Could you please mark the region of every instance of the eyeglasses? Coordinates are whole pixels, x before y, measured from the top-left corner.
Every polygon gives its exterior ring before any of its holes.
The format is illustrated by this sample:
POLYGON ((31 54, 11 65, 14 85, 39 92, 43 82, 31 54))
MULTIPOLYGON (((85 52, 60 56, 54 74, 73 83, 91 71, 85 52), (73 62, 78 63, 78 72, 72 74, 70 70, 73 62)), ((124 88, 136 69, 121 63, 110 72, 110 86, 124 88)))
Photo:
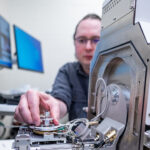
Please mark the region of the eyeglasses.
POLYGON ((77 41, 78 44, 83 45, 85 46, 88 42, 88 41, 92 42, 90 43, 95 46, 99 41, 100 39, 97 37, 89 39, 83 37, 79 37, 74 40, 77 41))

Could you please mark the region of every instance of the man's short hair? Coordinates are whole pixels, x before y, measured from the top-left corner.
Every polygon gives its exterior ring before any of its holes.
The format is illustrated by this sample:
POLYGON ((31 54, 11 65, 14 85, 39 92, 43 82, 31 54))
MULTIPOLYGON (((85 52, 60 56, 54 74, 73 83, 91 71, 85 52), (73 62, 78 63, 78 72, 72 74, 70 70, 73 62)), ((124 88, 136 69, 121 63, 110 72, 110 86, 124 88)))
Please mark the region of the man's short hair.
POLYGON ((76 32, 77 34, 77 29, 79 25, 83 20, 90 19, 95 19, 101 21, 101 17, 96 14, 92 13, 93 14, 88 14, 81 19, 78 23, 75 28, 75 31, 73 35, 73 39, 75 40, 76 32))

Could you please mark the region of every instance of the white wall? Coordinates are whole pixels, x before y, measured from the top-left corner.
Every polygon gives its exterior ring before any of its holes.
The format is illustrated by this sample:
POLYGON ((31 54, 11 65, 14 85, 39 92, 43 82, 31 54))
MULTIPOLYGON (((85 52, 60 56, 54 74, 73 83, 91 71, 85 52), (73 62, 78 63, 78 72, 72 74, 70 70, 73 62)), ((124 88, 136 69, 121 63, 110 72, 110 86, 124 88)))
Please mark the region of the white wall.
POLYGON ((41 41, 42 45, 42 49, 44 65, 44 74, 28 71, 18 69, 17 65, 13 65, 13 69, 12 70, 5 68, 0 71, 0 91, 5 90, 17 89, 25 85, 30 84, 32 88, 37 88, 37 87, 41 90, 45 90, 51 88, 55 77, 58 70, 63 64, 69 61, 75 61, 74 54, 74 49, 72 37, 75 27, 75 26, 82 17, 88 13, 98 13, 101 17, 101 8, 102 0, 0 0, 0 14, 10 23, 11 27, 11 41, 12 53, 14 54, 15 51, 13 30, 12 25, 14 24, 18 26, 27 32, 41 41))

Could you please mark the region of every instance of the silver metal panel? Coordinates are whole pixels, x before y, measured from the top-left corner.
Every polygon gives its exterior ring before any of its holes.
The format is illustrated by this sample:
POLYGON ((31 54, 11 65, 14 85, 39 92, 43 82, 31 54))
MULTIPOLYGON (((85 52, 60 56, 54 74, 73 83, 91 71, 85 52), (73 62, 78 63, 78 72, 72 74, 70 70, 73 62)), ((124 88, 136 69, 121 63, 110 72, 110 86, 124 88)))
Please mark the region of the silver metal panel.
POLYGON ((104 5, 104 6, 102 10, 102 16, 103 14, 102 23, 102 29, 104 29, 109 26, 112 25, 112 24, 126 15, 130 12, 131 12, 133 8, 130 6, 132 6, 131 4, 131 0, 112 0, 108 2, 104 5), (125 6, 127 7, 124 7, 125 6))
MULTIPOLYGON (((139 23, 134 24, 134 11, 130 11, 128 14, 113 22, 109 22, 107 27, 102 28, 101 39, 97 46, 95 54, 91 64, 90 73, 89 100, 89 112, 88 117, 91 118, 95 116, 95 112, 97 114, 98 111, 93 109, 93 105, 95 90, 96 81, 100 78, 103 78, 108 86, 113 83, 119 85, 123 85, 124 89, 127 89, 130 98, 128 108, 128 113, 127 111, 128 118, 126 124, 126 128, 124 133, 118 144, 119 149, 124 150, 128 149, 137 150, 143 150, 143 140, 145 129, 145 125, 150 125, 148 123, 150 119, 150 115, 146 114, 147 111, 150 110, 147 106, 149 95, 150 71, 149 73, 150 67, 150 48, 146 40, 140 25, 139 23)), ((105 21, 110 16, 114 17, 115 12, 114 13, 112 8, 112 13, 107 16, 104 14, 102 18, 105 21)), ((114 7, 117 9, 115 11, 123 14, 120 10, 122 7, 118 8, 114 7)), ((123 113, 121 108, 117 110, 119 114, 123 113)), ((114 118, 113 114, 108 117, 114 118)), ((130 3, 129 0, 126 0, 128 4, 130 3)), ((104 21, 104 27, 106 24, 104 21)), ((128 7, 130 5, 125 5, 128 7)))

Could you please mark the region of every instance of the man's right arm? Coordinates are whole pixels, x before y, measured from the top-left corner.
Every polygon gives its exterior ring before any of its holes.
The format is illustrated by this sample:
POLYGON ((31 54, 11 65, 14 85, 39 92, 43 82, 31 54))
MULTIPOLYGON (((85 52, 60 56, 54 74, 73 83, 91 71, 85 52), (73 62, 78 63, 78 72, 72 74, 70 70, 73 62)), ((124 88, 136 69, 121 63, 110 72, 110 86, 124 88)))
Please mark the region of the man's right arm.
POLYGON ((32 90, 30 90, 23 95, 21 97, 19 104, 16 109, 15 114, 15 119, 19 121, 19 122, 23 122, 29 124, 33 124, 37 126, 41 125, 40 124, 40 113, 44 111, 49 111, 51 115, 51 116, 54 120, 55 125, 56 124, 59 124, 59 119, 63 117, 67 112, 67 108, 66 104, 62 101, 51 96, 51 95, 44 93, 32 90))

